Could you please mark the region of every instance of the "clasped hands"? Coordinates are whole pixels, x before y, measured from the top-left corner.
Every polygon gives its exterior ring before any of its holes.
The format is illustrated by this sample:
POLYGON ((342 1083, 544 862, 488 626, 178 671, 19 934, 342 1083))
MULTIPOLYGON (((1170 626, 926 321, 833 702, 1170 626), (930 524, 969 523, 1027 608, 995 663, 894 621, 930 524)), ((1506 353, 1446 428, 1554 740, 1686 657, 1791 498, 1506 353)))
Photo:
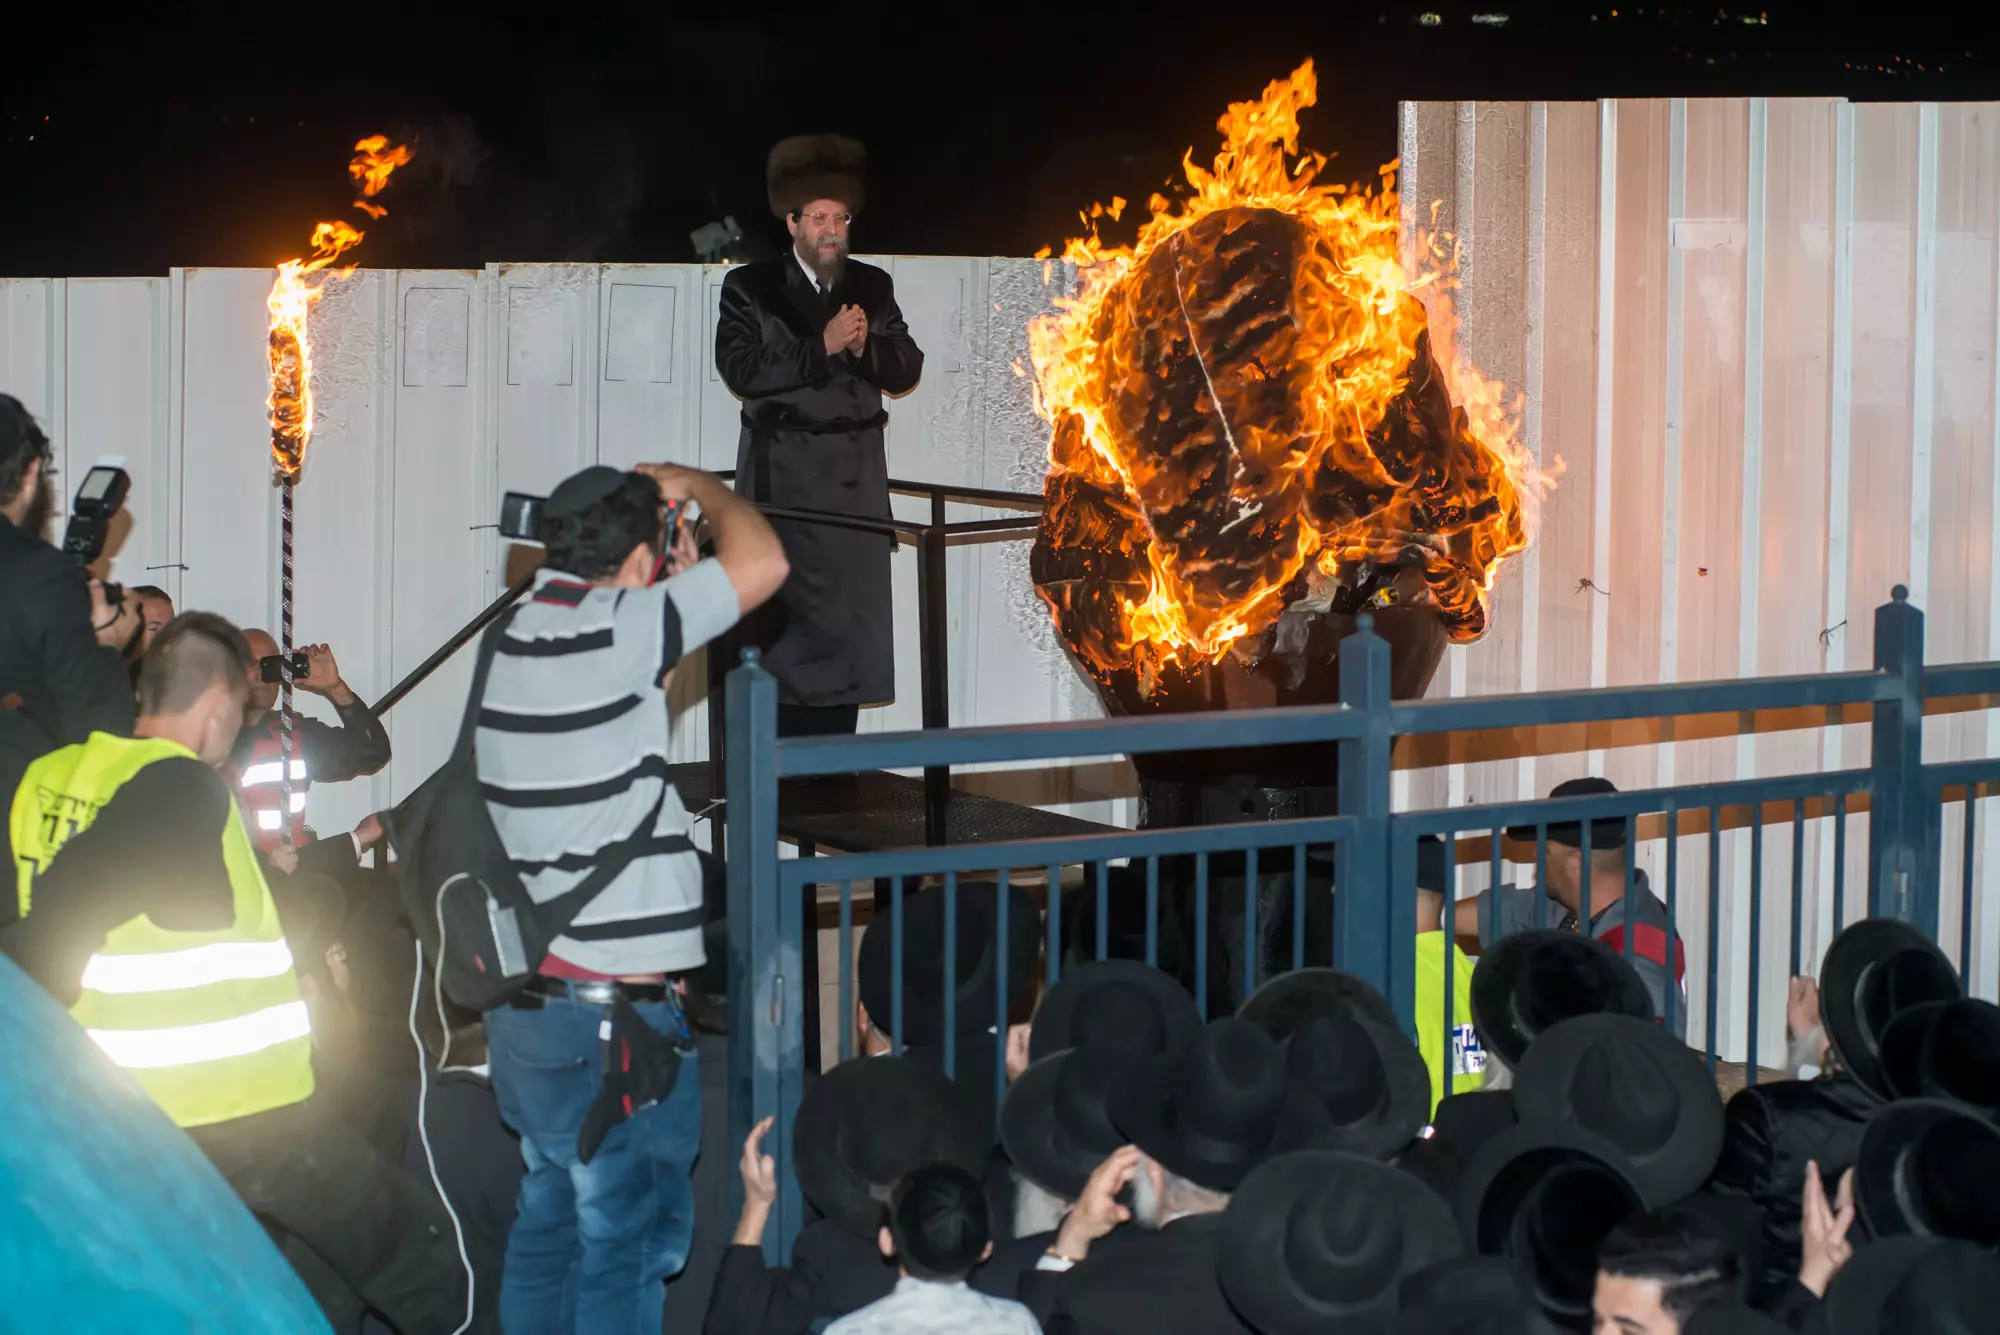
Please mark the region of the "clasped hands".
POLYGON ((843 351, 862 352, 868 333, 868 317, 859 305, 844 305, 836 314, 826 327, 823 337, 827 355, 834 355, 843 351))

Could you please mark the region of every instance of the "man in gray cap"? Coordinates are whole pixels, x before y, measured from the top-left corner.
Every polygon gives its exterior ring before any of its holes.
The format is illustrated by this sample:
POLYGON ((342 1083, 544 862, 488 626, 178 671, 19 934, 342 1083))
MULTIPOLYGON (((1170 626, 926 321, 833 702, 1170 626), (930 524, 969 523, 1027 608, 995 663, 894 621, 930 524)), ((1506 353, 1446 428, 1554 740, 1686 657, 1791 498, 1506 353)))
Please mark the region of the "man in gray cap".
POLYGON ((713 476, 680 467, 642 464, 631 474, 599 465, 563 481, 542 507, 546 560, 531 595, 504 624, 479 706, 475 747, 478 774, 496 831, 534 901, 547 904, 580 884, 609 849, 633 855, 554 939, 539 972, 513 1001, 486 1013, 492 1081, 503 1118, 520 1134, 526 1169, 504 1268, 500 1315, 510 1332, 658 1328, 666 1281, 686 1259, 693 1227, 692 1171, 701 1133, 700 1080, 677 997, 676 978, 704 964, 702 872, 689 835, 692 821, 665 775, 670 732, 665 686, 674 665, 776 593, 789 569, 781 546, 761 515, 713 476), (631 1051, 678 1048, 681 1056, 657 1063, 664 1085, 637 1097, 601 1059, 601 1034, 630 1035, 632 1018, 654 1035, 631 1051), (700 561, 685 533, 675 542, 662 503, 698 504, 714 540, 715 556, 700 561))

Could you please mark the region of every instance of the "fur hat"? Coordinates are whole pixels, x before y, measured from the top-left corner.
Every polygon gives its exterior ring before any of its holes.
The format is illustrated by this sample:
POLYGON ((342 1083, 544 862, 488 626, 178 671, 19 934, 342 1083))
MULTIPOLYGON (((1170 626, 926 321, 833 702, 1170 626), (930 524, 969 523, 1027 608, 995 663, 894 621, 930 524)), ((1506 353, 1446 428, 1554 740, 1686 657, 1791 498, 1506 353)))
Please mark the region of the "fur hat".
POLYGON ((784 218, 816 199, 836 199, 851 212, 860 212, 864 203, 865 147, 858 141, 844 135, 797 135, 776 144, 767 158, 766 178, 769 203, 774 215, 784 218))

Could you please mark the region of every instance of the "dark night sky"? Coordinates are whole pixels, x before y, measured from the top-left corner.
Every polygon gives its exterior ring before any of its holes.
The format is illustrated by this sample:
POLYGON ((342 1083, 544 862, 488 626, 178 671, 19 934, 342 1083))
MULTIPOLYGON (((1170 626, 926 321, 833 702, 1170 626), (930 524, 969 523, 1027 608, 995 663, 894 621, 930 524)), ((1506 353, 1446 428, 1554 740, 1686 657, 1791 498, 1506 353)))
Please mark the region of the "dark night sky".
POLYGON ((1213 152, 1217 114, 1310 54, 1320 63, 1322 99, 1306 125, 1310 145, 1338 152, 1337 174, 1360 180, 1393 154, 1398 99, 1830 94, 1885 100, 2000 98, 2000 58, 1978 4, 1626 4, 1621 0, 1315 3, 1163 0, 1149 5, 941 3, 909 11, 853 4, 541 5, 532 10, 414 4, 355 7, 206 5, 197 16, 79 6, 12 26, 0 90, 0 274, 68 276, 164 272, 171 265, 262 265, 299 252, 314 219, 350 215, 344 167, 352 141, 376 130, 419 139, 419 158, 384 199, 391 209, 358 256, 373 266, 467 267, 493 260, 689 260, 689 230, 726 213, 777 236, 763 204, 762 157, 778 136, 823 128, 858 134, 871 149, 871 205, 855 233, 858 250, 1024 255, 1069 233, 1076 208, 1118 192, 1141 200, 1175 170, 1183 147, 1213 152), (1505 27, 1474 25, 1474 14, 1508 14, 1505 27), (286 47, 288 16, 306 36, 286 47))

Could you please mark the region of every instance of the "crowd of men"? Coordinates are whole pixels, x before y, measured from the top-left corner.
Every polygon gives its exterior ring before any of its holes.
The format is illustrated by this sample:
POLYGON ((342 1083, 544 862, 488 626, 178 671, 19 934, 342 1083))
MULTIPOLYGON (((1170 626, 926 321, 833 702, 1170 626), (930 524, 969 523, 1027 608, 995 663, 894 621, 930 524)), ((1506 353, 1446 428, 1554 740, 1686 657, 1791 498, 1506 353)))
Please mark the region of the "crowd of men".
MULTIPOLYGON (((2000 1008, 1972 999, 1935 944, 1891 919, 1850 925, 1792 997, 1796 1076, 1723 1096, 1686 1034, 1685 951, 1614 821, 1547 826, 1541 883, 1452 901, 1452 849, 1422 847, 1415 938, 1421 1043, 1365 981, 1324 967, 1278 974, 1227 1014, 1202 1014, 1181 978, 1133 959, 1044 958, 1043 905, 1023 886, 985 895, 917 887, 863 931, 856 962, 858 1055, 810 1077, 780 1163, 765 1118, 739 1146, 720 1141, 713 1043, 690 1018, 711 950, 716 874, 666 773, 668 678, 684 656, 728 635, 763 648, 783 687, 783 733, 839 732, 888 691, 886 540, 772 527, 750 501, 708 474, 666 465, 583 469, 546 498, 542 572, 481 643, 458 753, 531 912, 561 910, 530 975, 482 1014, 450 1006, 414 947, 442 912, 394 875, 426 832, 396 810, 323 840, 305 826, 303 788, 379 771, 389 738, 320 644, 286 666, 268 637, 144 587, 117 597, 50 545, 50 442, 17 402, 0 395, 0 734, 16 890, 0 909, 0 990, 28 1036, 3 1073, 11 1097, 38 1071, 43 1099, 0 1155, 10 1179, 46 1163, 6 1236, 73 1287, 94 1262, 118 1328, 393 1330, 401 1335, 657 1331, 683 1293, 677 1328, 726 1335, 1075 1332, 1079 1335, 1495 1331, 1656 1335, 1772 1329, 1863 1335, 1991 1330, 2000 1307, 2000 1008), (230 1252, 206 1259, 116 1202, 139 1143, 160 1163, 159 1215, 185 1229, 216 1213, 230 1252), (302 721, 290 774, 274 707, 286 672, 333 707, 340 725, 302 721), (766 1260, 772 1210, 794 1184, 811 1210, 784 1267, 766 1260), (733 1167, 743 1196, 732 1230, 714 1187, 733 1167), (253 1214, 291 1267, 266 1266, 253 1214), (175 1257, 177 1276, 158 1277, 138 1253, 175 1257), (678 518, 699 510, 708 555, 678 518)), ((881 396, 907 390, 922 366, 881 271, 846 263, 846 226, 861 197, 853 145, 812 139, 773 154, 771 192, 795 249, 725 282, 717 365, 746 405, 740 484, 756 500, 886 513, 881 396)))

